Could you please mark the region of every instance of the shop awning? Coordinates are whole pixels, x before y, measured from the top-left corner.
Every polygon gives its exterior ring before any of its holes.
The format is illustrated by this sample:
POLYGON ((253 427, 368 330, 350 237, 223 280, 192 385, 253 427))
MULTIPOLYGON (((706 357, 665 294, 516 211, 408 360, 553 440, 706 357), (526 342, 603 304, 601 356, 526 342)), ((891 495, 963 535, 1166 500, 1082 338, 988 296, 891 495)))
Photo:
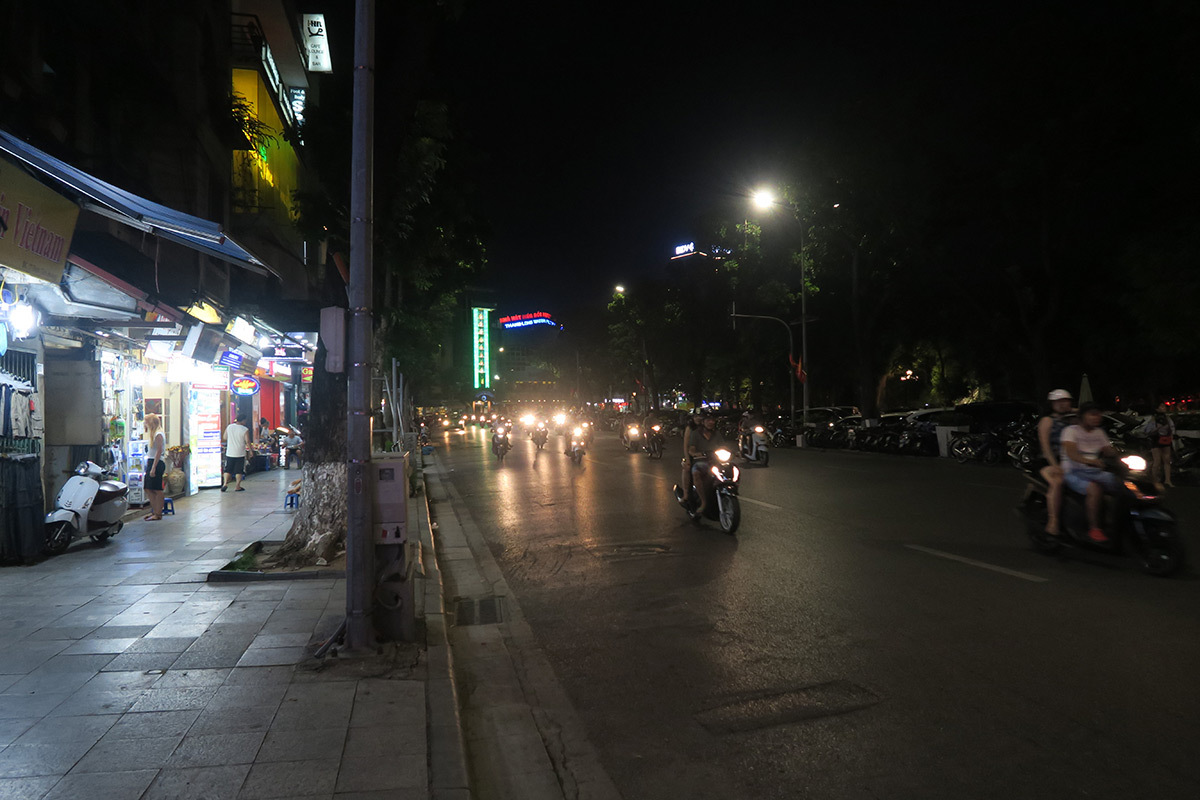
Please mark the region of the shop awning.
POLYGON ((0 150, 33 168, 76 196, 81 206, 85 209, 153 234, 262 275, 273 274, 264 263, 224 234, 219 224, 171 209, 126 191, 79 170, 0 130, 0 150))

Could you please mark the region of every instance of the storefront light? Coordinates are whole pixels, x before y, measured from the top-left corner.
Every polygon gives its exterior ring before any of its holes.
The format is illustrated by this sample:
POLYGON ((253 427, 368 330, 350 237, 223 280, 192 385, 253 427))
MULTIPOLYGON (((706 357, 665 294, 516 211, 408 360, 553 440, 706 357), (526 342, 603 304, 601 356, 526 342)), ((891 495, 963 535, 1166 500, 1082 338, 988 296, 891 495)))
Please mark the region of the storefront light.
POLYGON ((220 315, 216 308, 205 301, 197 301, 190 306, 185 312, 199 321, 208 324, 219 324, 222 320, 220 315))
POLYGON ((9 308, 8 315, 9 322, 14 339, 25 339, 37 328, 37 313, 33 306, 25 302, 19 302, 9 308))

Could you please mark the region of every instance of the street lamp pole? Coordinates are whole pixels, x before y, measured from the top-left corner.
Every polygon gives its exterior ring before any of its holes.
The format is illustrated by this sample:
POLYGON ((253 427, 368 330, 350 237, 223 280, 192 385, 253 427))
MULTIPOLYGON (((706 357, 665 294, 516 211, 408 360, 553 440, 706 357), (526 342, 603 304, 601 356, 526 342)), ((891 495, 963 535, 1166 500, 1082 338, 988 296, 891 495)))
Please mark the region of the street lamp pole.
MULTIPOLYGON (((785 206, 798 225, 800 234, 801 302, 801 353, 799 377, 803 383, 802 396, 803 419, 806 420, 809 409, 809 388, 806 373, 808 365, 807 334, 807 285, 804 246, 804 225, 799 213, 799 209, 776 200, 772 192, 762 188, 754 194, 752 199, 758 207, 767 210, 774 206, 785 206)), ((793 428, 795 428, 794 399, 793 401, 793 428)), ((794 382, 792 386, 794 395, 794 382)), ((789 338, 791 333, 789 326, 789 338)))
MULTIPOLYGON (((733 318, 747 318, 772 320, 780 323, 787 330, 789 345, 788 344, 789 357, 794 356, 794 341, 791 326, 784 320, 775 316, 743 314, 736 313, 736 305, 730 315, 733 318)), ((795 383, 793 370, 789 366, 790 410, 790 415, 793 432, 795 432, 796 417, 795 390, 795 383)))

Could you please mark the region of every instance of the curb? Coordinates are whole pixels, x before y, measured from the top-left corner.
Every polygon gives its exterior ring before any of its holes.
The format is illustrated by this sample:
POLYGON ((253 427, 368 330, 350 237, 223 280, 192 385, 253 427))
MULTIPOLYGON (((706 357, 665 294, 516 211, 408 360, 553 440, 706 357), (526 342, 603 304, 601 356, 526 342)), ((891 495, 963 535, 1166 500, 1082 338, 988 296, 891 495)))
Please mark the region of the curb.
POLYGON ((426 698, 430 796, 432 800, 471 800, 472 796, 455 675, 453 655, 449 644, 442 577, 433 530, 433 516, 430 508, 428 485, 422 474, 422 507, 417 515, 422 546, 434 556, 423 560, 425 579, 423 596, 427 654, 429 675, 426 684, 426 698))

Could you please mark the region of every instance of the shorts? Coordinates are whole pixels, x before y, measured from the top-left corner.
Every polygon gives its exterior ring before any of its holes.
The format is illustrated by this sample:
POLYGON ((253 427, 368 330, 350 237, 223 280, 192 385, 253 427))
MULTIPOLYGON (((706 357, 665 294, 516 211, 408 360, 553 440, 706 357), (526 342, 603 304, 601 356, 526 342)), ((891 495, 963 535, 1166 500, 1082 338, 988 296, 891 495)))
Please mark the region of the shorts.
POLYGON ((1069 489, 1080 494, 1086 494, 1089 483, 1097 483, 1103 486, 1106 491, 1116 491, 1120 485, 1118 477, 1114 474, 1098 468, 1085 466, 1074 468, 1064 476, 1064 482, 1069 489))
POLYGON ((151 491, 163 491, 163 477, 166 469, 165 462, 161 460, 157 460, 154 464, 153 469, 147 473, 144 479, 144 489, 151 491))
POLYGON ((246 458, 244 457, 227 457, 224 472, 230 475, 245 475, 245 464, 246 458))

